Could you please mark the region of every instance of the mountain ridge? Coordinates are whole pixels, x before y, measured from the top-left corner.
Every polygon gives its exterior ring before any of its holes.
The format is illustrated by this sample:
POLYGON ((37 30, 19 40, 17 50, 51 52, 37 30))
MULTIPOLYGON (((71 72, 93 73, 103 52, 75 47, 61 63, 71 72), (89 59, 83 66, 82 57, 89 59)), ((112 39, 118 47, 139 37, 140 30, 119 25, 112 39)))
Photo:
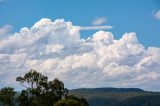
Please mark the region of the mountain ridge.
POLYGON ((90 106, 160 106, 160 92, 146 91, 142 89, 138 88, 117 88, 107 87, 104 87, 100 88, 83 88, 73 89, 68 92, 72 95, 75 95, 82 98, 85 98, 88 102, 90 106))
POLYGON ((104 92, 102 91, 107 92, 112 92, 110 91, 117 92, 145 92, 145 90, 138 88, 122 88, 108 87, 102 87, 98 88, 83 88, 71 89, 71 91, 79 90, 83 91, 81 90, 85 91, 86 90, 97 91, 101 91, 104 92))

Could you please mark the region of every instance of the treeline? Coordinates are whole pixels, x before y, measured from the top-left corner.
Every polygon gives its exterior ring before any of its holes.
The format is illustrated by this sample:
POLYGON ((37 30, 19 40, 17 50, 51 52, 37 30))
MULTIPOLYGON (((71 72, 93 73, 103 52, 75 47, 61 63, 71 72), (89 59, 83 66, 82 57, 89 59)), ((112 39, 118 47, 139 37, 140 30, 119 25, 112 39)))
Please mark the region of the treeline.
POLYGON ((16 78, 16 82, 17 80, 25 89, 21 91, 21 93, 16 97, 15 98, 16 93, 12 87, 7 87, 1 88, 0 93, 0 100, 3 106, 89 106, 87 102, 84 98, 79 98, 73 95, 69 95, 68 91, 69 90, 65 88, 63 82, 58 79, 55 79, 51 81, 48 81, 48 77, 34 70, 31 70, 23 76, 20 76, 16 78))

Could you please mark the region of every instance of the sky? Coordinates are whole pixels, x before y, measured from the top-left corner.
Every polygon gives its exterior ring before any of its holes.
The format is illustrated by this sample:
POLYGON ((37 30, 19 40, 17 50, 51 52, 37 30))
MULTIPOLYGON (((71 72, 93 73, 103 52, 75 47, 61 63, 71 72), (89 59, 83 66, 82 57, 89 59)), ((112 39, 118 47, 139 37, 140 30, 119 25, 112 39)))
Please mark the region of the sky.
POLYGON ((157 86, 160 80, 160 4, 160 0, 98 0, 68 0, 0 0, 0 80, 0 87, 7 86, 12 86, 19 90, 20 86, 14 80, 16 75, 22 75, 32 68, 37 70, 42 73, 49 76, 49 78, 56 77, 60 78, 65 83, 67 88, 92 87, 136 87, 148 90, 160 91, 160 86, 157 86))
MULTIPOLYGON (((92 22, 95 18, 103 17, 107 19, 107 21, 103 24, 112 25, 114 28, 111 30, 113 34, 114 33, 116 38, 120 38, 123 33, 128 32, 135 32, 138 34, 138 38, 141 43, 147 47, 150 46, 160 46, 160 41, 159 43, 160 35, 160 30, 159 32, 160 25, 160 21, 155 19, 154 16, 155 12, 157 12, 160 8, 160 1, 158 0, 117 0, 100 0, 102 1, 94 0, 84 0, 86 1, 78 0, 68 0, 70 1, 62 0, 1 0, 0 9, 0 26, 7 24, 11 25, 13 28, 12 32, 17 32, 21 28, 25 26, 29 27, 42 18, 49 18, 53 20, 61 18, 65 19, 67 21, 71 21, 75 24, 73 25, 86 26, 90 26, 92 22)), ((92 35, 95 31, 81 31, 82 35, 80 36, 83 38, 87 38, 87 37, 92 35)))

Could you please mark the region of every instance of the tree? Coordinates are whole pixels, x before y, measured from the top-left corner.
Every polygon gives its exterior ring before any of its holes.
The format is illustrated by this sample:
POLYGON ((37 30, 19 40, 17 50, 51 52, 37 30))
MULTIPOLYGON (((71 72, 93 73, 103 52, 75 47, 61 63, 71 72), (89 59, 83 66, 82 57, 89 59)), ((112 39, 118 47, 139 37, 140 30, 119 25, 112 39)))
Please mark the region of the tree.
POLYGON ((55 102, 57 102, 60 98, 61 100, 62 96, 65 96, 68 92, 68 91, 65 87, 64 89, 64 85, 63 82, 56 78, 57 79, 53 79, 55 80, 49 82, 49 89, 51 94, 55 95, 55 102))
POLYGON ((35 106, 39 104, 39 99, 40 95, 44 93, 44 91, 45 93, 47 89, 46 88, 48 81, 48 80, 47 76, 45 76, 35 70, 31 69, 31 71, 30 71, 23 76, 21 78, 20 76, 16 78, 16 81, 20 82, 20 84, 26 88, 25 93, 28 95, 24 95, 24 90, 21 94, 21 98, 20 96, 21 99, 18 99, 21 101, 18 101, 22 103, 24 102, 22 98, 24 97, 28 97, 26 96, 29 95, 28 98, 28 102, 29 102, 28 106, 30 104, 35 105, 35 106))
POLYGON ((28 106, 28 92, 24 90, 23 89, 19 97, 18 98, 19 106, 28 106))
POLYGON ((8 106, 12 106, 14 102, 14 96, 16 92, 15 93, 14 88, 10 87, 3 87, 5 88, 1 88, 0 93, 0 101, 4 104, 2 105, 8 106))
POLYGON ((27 73, 22 77, 20 77, 20 76, 16 78, 16 81, 20 82, 20 84, 26 88, 34 90, 32 89, 40 89, 44 84, 45 82, 46 84, 48 80, 47 76, 45 76, 35 70, 31 69, 32 70, 27 73))
POLYGON ((22 92, 19 98, 19 102, 24 105, 21 106, 26 106, 23 104, 27 104, 25 102, 29 101, 28 102, 28 106, 52 106, 54 104, 64 96, 66 96, 68 92, 68 91, 64 86, 63 82, 58 79, 54 79, 53 81, 48 81, 48 77, 43 75, 40 73, 36 71, 31 69, 31 71, 30 71, 23 76, 21 77, 17 77, 16 81, 20 82, 20 84, 26 88, 26 90, 22 92), (24 98, 27 98, 27 101, 24 101, 24 98))

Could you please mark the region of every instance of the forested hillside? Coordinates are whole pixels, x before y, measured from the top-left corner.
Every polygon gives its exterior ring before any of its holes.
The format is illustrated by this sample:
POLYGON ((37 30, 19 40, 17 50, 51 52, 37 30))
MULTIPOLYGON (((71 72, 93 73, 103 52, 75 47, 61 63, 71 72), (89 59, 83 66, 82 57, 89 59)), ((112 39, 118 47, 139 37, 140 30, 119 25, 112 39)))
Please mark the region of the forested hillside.
POLYGON ((158 92, 152 92, 144 91, 140 89, 136 88, 95 88, 91 89, 75 89, 70 91, 70 93, 76 95, 76 96, 85 98, 88 102, 90 106, 160 106, 160 93, 158 92))

